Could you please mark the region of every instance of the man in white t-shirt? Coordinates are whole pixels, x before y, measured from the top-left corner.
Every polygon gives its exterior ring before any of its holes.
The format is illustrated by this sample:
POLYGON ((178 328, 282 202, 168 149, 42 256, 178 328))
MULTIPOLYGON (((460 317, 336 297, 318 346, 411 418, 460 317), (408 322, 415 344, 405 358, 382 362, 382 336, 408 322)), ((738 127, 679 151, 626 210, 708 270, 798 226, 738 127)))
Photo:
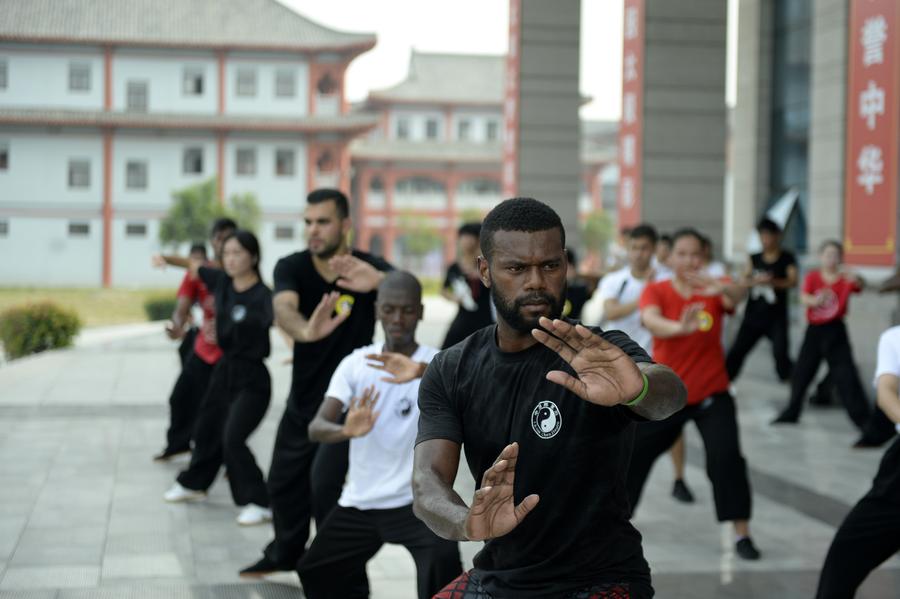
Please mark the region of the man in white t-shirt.
MULTIPOLYGON (((895 438, 885 453, 870 490, 852 509, 838 530, 829 550, 820 576, 817 599, 835 599, 855 596, 856 590, 869 574, 873 570, 900 550, 900 438, 895 438)), ((878 405, 896 426, 900 434, 900 326, 894 326, 880 336, 875 380, 878 405)))
POLYGON ((439 350, 418 344, 415 339, 416 328, 422 317, 421 286, 412 274, 397 271, 388 273, 378 289, 376 314, 383 327, 386 342, 359 348, 343 359, 333 375, 324 401, 309 428, 309 439, 323 443, 350 442, 348 475, 338 505, 324 521, 297 568, 307 599, 369 597, 366 563, 386 542, 404 545, 412 555, 417 567, 417 591, 420 599, 428 599, 461 573, 462 569, 457 543, 440 538, 413 514, 412 476, 414 449, 419 414, 417 402, 419 383, 426 366, 439 350), (347 415, 341 425, 342 412, 347 415))

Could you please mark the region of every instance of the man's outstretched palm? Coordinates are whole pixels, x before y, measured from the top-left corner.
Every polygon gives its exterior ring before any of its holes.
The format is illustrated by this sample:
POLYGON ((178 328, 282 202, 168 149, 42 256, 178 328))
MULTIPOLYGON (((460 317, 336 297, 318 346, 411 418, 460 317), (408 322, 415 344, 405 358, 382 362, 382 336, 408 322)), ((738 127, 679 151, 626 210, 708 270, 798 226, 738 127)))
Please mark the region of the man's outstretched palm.
POLYGON ((576 377, 558 370, 547 373, 547 379, 564 387, 588 402, 606 406, 611 406, 631 401, 640 394, 643 388, 643 378, 636 364, 621 349, 598 336, 580 324, 574 326, 563 321, 540 318, 540 326, 547 330, 533 329, 532 334, 537 340, 560 355, 575 371, 576 377))
POLYGON ((505 447, 491 468, 484 473, 480 489, 476 492, 465 523, 465 534, 468 539, 474 541, 487 540, 505 535, 512 531, 537 504, 539 500, 539 496, 534 494, 527 496, 517 507, 513 494, 516 464, 518 456, 518 444, 514 443, 505 447))

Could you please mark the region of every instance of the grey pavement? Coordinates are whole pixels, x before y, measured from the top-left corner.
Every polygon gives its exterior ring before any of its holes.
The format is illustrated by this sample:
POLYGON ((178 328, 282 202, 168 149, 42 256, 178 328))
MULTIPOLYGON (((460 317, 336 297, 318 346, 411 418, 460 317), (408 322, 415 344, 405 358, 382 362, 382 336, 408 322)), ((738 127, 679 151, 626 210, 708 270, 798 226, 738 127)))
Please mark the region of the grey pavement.
MULTIPOLYGON (((256 598, 303 597, 295 576, 287 572, 260 582, 242 581, 236 571, 257 559, 272 533, 269 526, 242 528, 233 522, 237 512, 221 479, 214 486, 207 501, 189 505, 166 505, 161 496, 185 462, 161 465, 151 462, 151 455, 161 448, 167 419, 167 398, 179 367, 174 345, 164 338, 160 324, 88 332, 74 349, 47 353, 0 366, 0 599, 202 597, 256 598)), ((642 534, 658 597, 811 597, 830 538, 849 507, 868 489, 882 451, 851 449, 855 432, 841 409, 808 410, 797 428, 773 428, 767 424, 787 395, 785 386, 775 383, 765 341, 760 343, 737 387, 743 448, 751 470, 754 493, 753 534, 765 558, 752 564, 734 558, 730 527, 716 523, 698 434, 689 426, 687 479, 698 499, 694 505, 677 504, 669 495, 673 475, 668 459, 661 459, 651 476, 635 521, 642 534)), ((414 599, 414 565, 402 547, 386 546, 368 565, 375 599, 414 599)), ((273 402, 265 420, 250 442, 259 462, 266 469, 289 383, 288 351, 277 337, 269 364, 274 383, 273 402)), ((868 580, 857 597, 868 599, 899 596, 900 559, 893 558, 868 580)), ((443 299, 428 299, 420 340, 438 345, 453 310, 443 299)), ((456 484, 463 498, 471 496, 473 482, 464 467, 456 484)), ((462 545, 467 565, 479 544, 462 545)))

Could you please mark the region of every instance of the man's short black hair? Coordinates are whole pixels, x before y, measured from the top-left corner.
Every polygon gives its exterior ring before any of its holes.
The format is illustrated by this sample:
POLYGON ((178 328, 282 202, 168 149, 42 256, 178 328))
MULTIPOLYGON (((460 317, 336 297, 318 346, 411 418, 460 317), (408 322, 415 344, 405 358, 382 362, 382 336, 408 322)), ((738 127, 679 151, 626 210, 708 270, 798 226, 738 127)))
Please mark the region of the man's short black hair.
POLYGON ((649 239, 654 246, 659 238, 656 230, 652 225, 643 223, 636 226, 629 231, 629 239, 649 239))
POLYGON ((667 233, 662 233, 659 237, 659 242, 662 243, 667 244, 671 246, 673 241, 671 235, 667 233))
POLYGON ((841 258, 843 258, 844 252, 844 248, 842 243, 835 239, 827 239, 821 243, 819 250, 820 253, 824 251, 829 246, 835 247, 838 251, 841 258))
POLYGON ((210 237, 214 236, 218 233, 225 230, 236 230, 238 227, 236 223, 233 219, 226 217, 216 218, 211 227, 210 237))
POLYGON ((705 237, 700 232, 693 228, 688 227, 677 230, 672 236, 672 243, 673 245, 680 239, 684 237, 692 237, 696 239, 702 248, 705 242, 705 237))
POLYGON ((469 222, 461 225, 458 230, 458 236, 461 237, 465 235, 469 235, 479 239, 482 227, 481 223, 473 222, 469 222))
POLYGON ((534 232, 558 229, 561 237, 561 245, 565 248, 565 231, 558 215, 551 207, 533 198, 519 197, 502 201, 489 212, 483 221, 480 238, 480 245, 483 256, 487 259, 491 260, 494 233, 498 231, 511 231, 534 232))
POLYGON ((567 261, 569 264, 576 265, 577 263, 577 254, 572 249, 567 247, 565 251, 567 257, 567 261))
POLYGON ((307 195, 307 204, 317 204, 332 200, 335 203, 338 215, 341 219, 345 219, 349 217, 349 201, 345 194, 339 190, 331 188, 318 188, 307 195))
POLYGON ((205 243, 195 242, 190 246, 189 254, 202 253, 205 258, 207 255, 207 249, 205 243))
POLYGON ((756 228, 759 233, 767 232, 778 235, 782 233, 782 229, 778 224, 768 217, 763 217, 757 224, 756 228))
POLYGON ((384 278, 378 288, 379 292, 385 289, 395 289, 404 291, 410 293, 414 301, 421 302, 422 294, 421 282, 410 272, 393 270, 386 273, 384 278))

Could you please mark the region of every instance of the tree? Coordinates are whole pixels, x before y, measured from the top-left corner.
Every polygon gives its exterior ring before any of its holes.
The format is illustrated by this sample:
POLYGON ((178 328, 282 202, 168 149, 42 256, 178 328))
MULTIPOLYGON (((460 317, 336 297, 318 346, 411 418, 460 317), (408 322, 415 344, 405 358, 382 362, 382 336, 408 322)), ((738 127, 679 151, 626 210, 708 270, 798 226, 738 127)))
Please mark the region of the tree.
POLYGON ((422 257, 443 246, 443 237, 434 227, 430 219, 422 216, 407 213, 400 216, 400 227, 403 233, 401 238, 405 254, 414 257, 422 257))
POLYGON ((597 253, 601 255, 605 254, 606 250, 614 235, 614 226, 612 221, 607 213, 603 211, 593 211, 587 215, 581 224, 581 230, 582 242, 589 253, 597 253))
POLYGON ((218 200, 217 185, 213 178, 173 192, 172 196, 173 202, 167 214, 161 222, 159 236, 161 243, 168 245, 175 245, 206 239, 211 225, 215 219, 225 216, 233 218, 242 228, 256 232, 261 218, 261 210, 255 195, 250 192, 234 195, 230 198, 228 207, 223 207, 218 200))

